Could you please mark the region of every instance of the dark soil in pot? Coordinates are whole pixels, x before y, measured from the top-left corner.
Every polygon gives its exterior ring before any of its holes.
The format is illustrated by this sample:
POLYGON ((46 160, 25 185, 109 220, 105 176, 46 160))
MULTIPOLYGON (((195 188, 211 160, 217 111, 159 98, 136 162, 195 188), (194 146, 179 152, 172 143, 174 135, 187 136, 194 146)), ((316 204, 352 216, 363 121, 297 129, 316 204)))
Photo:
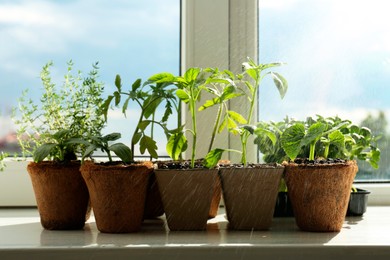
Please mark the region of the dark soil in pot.
POLYGON ((54 230, 62 230, 81 229, 84 227, 86 219, 88 219, 90 212, 88 190, 79 170, 80 166, 80 162, 73 162, 66 164, 49 161, 45 161, 38 163, 32 162, 28 164, 27 169, 31 179, 36 199, 42 225, 45 229, 54 230))
POLYGON ((317 162, 303 163, 286 163, 285 178, 294 213, 298 227, 305 231, 330 232, 337 232, 341 230, 345 217, 351 192, 351 187, 358 168, 355 161, 350 161, 342 162, 334 163, 321 163, 317 162))
POLYGON ((357 188, 357 191, 355 191, 351 192, 351 194, 347 212, 347 216, 361 216, 366 212, 368 200, 368 196, 371 192, 363 189, 361 189, 357 188))
POLYGON ((90 195, 96 221, 97 227, 100 232, 111 233, 124 233, 135 232, 140 230, 143 218, 147 187, 150 174, 154 170, 149 166, 141 163, 137 164, 125 165, 121 164, 115 165, 107 165, 95 164, 91 162, 85 162, 81 167, 81 173, 86 182, 90 195))
POLYGON ((275 207, 280 180, 284 171, 284 167, 276 164, 251 164, 244 168, 240 165, 236 165, 224 166, 220 168, 220 173, 223 193, 227 217, 229 221, 229 229, 244 230, 266 230, 270 228, 275 207))

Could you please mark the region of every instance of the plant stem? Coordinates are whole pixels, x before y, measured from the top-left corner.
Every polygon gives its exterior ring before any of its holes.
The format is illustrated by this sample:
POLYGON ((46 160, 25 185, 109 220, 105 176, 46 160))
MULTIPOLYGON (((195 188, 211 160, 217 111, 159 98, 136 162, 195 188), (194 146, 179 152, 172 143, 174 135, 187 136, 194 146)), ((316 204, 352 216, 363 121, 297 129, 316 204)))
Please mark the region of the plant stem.
POLYGON ((193 132, 192 130, 193 136, 192 151, 191 164, 191 168, 194 168, 195 164, 196 149, 197 133, 196 131, 197 127, 196 113, 195 109, 196 103, 196 99, 194 99, 190 101, 190 108, 192 120, 192 126, 193 132))
POLYGON ((217 116, 214 126, 211 139, 209 146, 208 152, 210 152, 213 146, 213 144, 215 140, 216 134, 221 117, 222 113, 222 108, 223 104, 221 104, 218 109, 217 116))
POLYGON ((315 152, 315 143, 311 143, 310 145, 310 149, 309 160, 314 160, 315 152))
POLYGON ((324 154, 324 158, 327 159, 328 158, 329 150, 329 145, 326 145, 325 148, 324 154))

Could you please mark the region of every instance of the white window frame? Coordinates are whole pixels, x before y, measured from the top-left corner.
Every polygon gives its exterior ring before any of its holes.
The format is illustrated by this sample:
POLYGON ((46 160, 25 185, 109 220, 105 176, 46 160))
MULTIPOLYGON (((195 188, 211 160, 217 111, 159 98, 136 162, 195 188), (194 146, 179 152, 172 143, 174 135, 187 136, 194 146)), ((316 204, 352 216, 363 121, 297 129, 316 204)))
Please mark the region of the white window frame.
MULTIPOLYGON (((248 56, 257 61, 258 57, 258 0, 182 0, 181 21, 181 74, 191 67, 217 67, 231 70, 237 73, 241 71, 241 64, 248 56)), ((35 206, 35 199, 29 177, 26 168, 27 162, 11 159, 6 160, 7 167, 4 172, 0 172, 0 207, 35 206)), ((359 184, 355 186, 370 190, 372 193, 369 198, 369 205, 390 205, 390 184, 359 184)), ((239 138, 232 136, 225 132, 217 137, 216 146, 227 147, 234 149, 240 149, 239 138)), ((208 116, 198 118, 199 127, 198 140, 207 140, 209 136, 209 122, 215 119, 208 116)), ((246 111, 245 102, 237 100, 229 104, 231 108, 239 112, 246 111)), ((257 154, 256 147, 248 146, 248 161, 257 161, 257 154)), ((198 145, 199 151, 196 157, 201 158, 206 153, 207 145, 198 145)), ((188 127, 191 123, 185 109, 183 108, 183 121, 188 127)), ((234 162, 239 161, 239 155, 232 153, 225 157, 234 162)))

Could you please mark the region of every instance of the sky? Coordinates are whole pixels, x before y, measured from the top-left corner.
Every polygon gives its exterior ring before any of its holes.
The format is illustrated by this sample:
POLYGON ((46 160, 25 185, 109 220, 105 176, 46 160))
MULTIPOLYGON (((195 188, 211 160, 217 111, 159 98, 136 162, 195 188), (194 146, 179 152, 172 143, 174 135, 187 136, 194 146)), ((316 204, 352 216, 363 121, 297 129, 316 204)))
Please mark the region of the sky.
MULTIPOLYGON (((33 98, 37 100, 41 93, 42 86, 39 75, 43 65, 52 60, 54 64, 51 70, 54 82, 61 86, 66 70, 66 61, 73 60, 75 69, 86 73, 90 71, 92 64, 98 61, 100 69, 100 80, 105 83, 106 94, 110 94, 114 89, 115 74, 121 74, 124 86, 129 86, 138 78, 146 79, 155 73, 164 71, 179 74, 179 0, 170 0, 160 1, 156 0, 138 1, 115 0, 109 1, 82 0, 62 1, 36 0, 16 0, 8 1, 0 0, 0 89, 3 93, 0 97, 0 136, 14 129, 8 114, 9 110, 16 105, 23 89, 29 88, 33 98)), ((106 132, 123 131, 124 139, 129 137, 133 123, 117 111, 112 111, 106 132)), ((133 115, 137 115, 137 111, 131 110, 127 113, 129 118, 133 115)))
POLYGON ((260 44, 260 62, 265 63, 277 61, 282 61, 288 64, 278 70, 288 80, 289 88, 284 100, 280 100, 277 92, 270 79, 265 79, 260 91, 260 119, 265 120, 280 120, 287 115, 300 119, 317 114, 328 116, 338 115, 344 118, 348 118, 358 123, 370 112, 375 114, 379 110, 385 111, 390 121, 390 32, 388 28, 390 21, 390 2, 385 0, 366 1, 362 0, 261 0, 260 5, 260 26, 259 30, 260 44))
MULTIPOLYGON (((390 2, 385 0, 260 0, 259 50, 261 63, 280 61, 288 64, 277 69, 288 81, 290 87, 282 101, 270 78, 265 78, 260 89, 260 120, 282 120, 286 115, 300 119, 317 114, 328 116, 338 115, 358 123, 370 112, 385 111, 390 121, 390 45, 389 17, 390 2)), ((61 85, 66 69, 66 62, 72 58, 76 69, 88 72, 94 62, 99 61, 101 81, 105 83, 107 93, 112 93, 115 74, 121 74, 125 87, 138 78, 145 79, 155 73, 164 71, 179 74, 179 0, 160 0, 137 1, 115 0, 110 1, 74 0, 70 1, 28 0, 0 0, 0 91, 0 136, 12 130, 13 126, 7 112, 14 106, 23 89, 30 88, 36 100, 42 86, 39 77, 42 66, 51 60, 55 63, 52 72, 54 81, 61 85)), ((139 113, 134 109, 127 112, 127 119, 118 111, 112 111, 106 132, 121 131, 124 136, 124 142, 128 142, 132 127, 131 118, 139 113)), ((163 143, 165 138, 161 135, 158 142, 163 143)))

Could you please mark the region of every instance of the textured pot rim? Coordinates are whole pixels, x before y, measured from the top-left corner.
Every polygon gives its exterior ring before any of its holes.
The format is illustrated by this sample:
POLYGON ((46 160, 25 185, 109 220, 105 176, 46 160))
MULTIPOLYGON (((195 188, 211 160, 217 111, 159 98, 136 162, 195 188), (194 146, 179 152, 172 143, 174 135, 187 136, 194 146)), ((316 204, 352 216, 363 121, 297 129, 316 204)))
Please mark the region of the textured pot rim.
POLYGON ((252 163, 254 164, 250 164, 254 166, 255 167, 247 167, 249 166, 241 167, 231 167, 238 164, 226 164, 222 165, 218 168, 221 170, 231 169, 238 170, 257 169, 284 169, 285 167, 284 165, 276 163, 252 163), (224 167, 224 165, 228 166, 226 167, 224 167))
POLYGON ((323 169, 336 168, 340 168, 349 167, 354 165, 357 166, 357 164, 356 160, 347 160, 346 162, 342 163, 322 164, 299 164, 292 162, 283 162, 283 167, 284 165, 286 169, 291 168, 299 168, 304 169, 309 168, 307 169, 319 168, 323 169))

